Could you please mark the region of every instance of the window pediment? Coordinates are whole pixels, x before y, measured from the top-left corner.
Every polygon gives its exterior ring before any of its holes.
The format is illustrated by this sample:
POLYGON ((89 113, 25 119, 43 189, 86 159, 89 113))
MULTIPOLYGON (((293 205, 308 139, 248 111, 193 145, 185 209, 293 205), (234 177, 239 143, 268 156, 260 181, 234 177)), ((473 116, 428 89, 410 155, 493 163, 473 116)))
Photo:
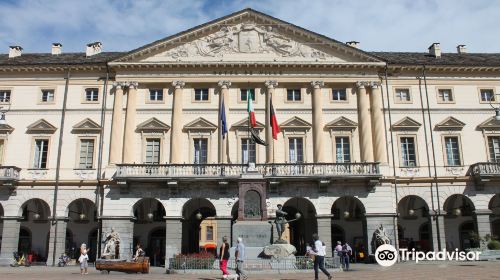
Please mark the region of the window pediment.
MULTIPOLYGON (((245 118, 235 123, 231 126, 231 130, 248 130, 249 122, 248 118, 245 118)), ((256 125, 255 129, 262 130, 264 129, 265 125, 260 122, 257 121, 257 125, 256 125)))
POLYGON ((325 128, 331 130, 346 130, 353 131, 357 128, 358 124, 355 122, 347 118, 342 116, 332 121, 325 125, 325 128))
POLYGON ((391 128, 393 130, 415 130, 415 131, 419 129, 421 125, 420 123, 409 117, 405 117, 392 125, 391 128))
POLYGON ((216 130, 218 126, 205 119, 201 117, 200 117, 189 123, 184 126, 183 130, 186 131, 208 131, 212 132, 216 130))
POLYGON ((157 132, 166 133, 169 129, 170 131, 170 126, 161 121, 154 117, 153 117, 142 123, 137 126, 136 130, 137 132, 146 133, 159 133, 157 132))
POLYGON ((280 129, 284 131, 289 130, 303 130, 307 131, 311 129, 312 125, 306 121, 300 118, 295 116, 288 120, 280 124, 280 129))
POLYGON ((491 117, 477 126, 481 130, 500 130, 500 122, 498 119, 497 121, 495 117, 491 117))
POLYGON ((7 124, 1 124, 0 127, 0 134, 8 134, 13 133, 11 132, 15 129, 13 127, 7 124))
POLYGON ((72 133, 77 134, 86 134, 84 133, 92 134, 96 134, 100 133, 101 129, 101 126, 89 118, 87 118, 73 126, 73 128, 72 133))
POLYGON ((462 130, 462 129, 465 125, 466 124, 462 122, 455 118, 450 116, 442 121, 440 123, 436 124, 435 129, 438 130, 462 130))
POLYGON ((31 134, 53 134, 57 129, 57 128, 45 120, 41 119, 28 126, 27 129, 26 133, 31 134))

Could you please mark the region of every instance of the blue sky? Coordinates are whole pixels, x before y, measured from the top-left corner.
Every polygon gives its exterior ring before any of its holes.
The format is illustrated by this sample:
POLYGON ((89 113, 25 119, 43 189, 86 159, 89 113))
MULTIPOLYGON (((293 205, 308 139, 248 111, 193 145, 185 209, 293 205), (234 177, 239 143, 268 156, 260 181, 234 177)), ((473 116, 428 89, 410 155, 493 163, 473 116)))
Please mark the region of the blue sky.
POLYGON ((230 13, 249 7, 343 42, 353 40, 361 42, 361 49, 369 51, 426 51, 431 42, 440 42, 444 52, 454 52, 457 44, 466 44, 469 52, 500 52, 500 35, 498 18, 500 13, 500 1, 492 0, 342 0, 256 0, 252 1, 236 0, 117 0, 111 1, 96 0, 0 0, 0 53, 8 53, 8 45, 21 45, 25 52, 50 52, 51 42, 62 42, 64 52, 84 52, 86 42, 103 41, 104 51, 127 51, 230 13))

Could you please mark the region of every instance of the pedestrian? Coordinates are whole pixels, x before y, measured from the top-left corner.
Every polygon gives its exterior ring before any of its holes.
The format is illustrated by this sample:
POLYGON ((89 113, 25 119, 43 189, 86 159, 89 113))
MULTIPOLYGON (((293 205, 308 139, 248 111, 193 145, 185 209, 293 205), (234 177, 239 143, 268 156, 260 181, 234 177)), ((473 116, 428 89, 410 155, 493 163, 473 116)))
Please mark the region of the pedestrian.
POLYGON ((314 251, 316 254, 314 263, 315 279, 316 280, 320 279, 319 278, 319 269, 327 276, 329 280, 332 279, 332 275, 324 268, 326 251, 322 241, 319 238, 318 234, 313 234, 314 247, 314 251))
POLYGON ((87 247, 85 243, 82 243, 82 244, 80 248, 80 256, 79 258, 81 274, 84 275, 88 274, 88 261, 89 257, 88 256, 88 251, 91 249, 87 249, 87 247))
POLYGON ((245 280, 248 278, 246 273, 243 269, 243 265, 245 257, 245 245, 243 244, 243 240, 240 236, 237 239, 237 245, 235 250, 236 268, 236 273, 237 273, 240 280, 245 280))
POLYGON ((335 248, 335 252, 338 257, 339 257, 340 262, 340 266, 343 267, 344 263, 343 265, 343 257, 341 241, 337 241, 337 244, 335 248))
POLYGON ((346 241, 345 243, 342 247, 342 256, 344 265, 344 269, 347 271, 349 270, 350 258, 352 255, 352 249, 346 241))
POLYGON ((228 239, 227 235, 226 237, 225 235, 222 239, 223 242, 220 248, 219 254, 220 264, 220 268, 223 274, 223 279, 225 279, 227 278, 229 274, 227 271, 227 267, 228 261, 230 257, 228 239))

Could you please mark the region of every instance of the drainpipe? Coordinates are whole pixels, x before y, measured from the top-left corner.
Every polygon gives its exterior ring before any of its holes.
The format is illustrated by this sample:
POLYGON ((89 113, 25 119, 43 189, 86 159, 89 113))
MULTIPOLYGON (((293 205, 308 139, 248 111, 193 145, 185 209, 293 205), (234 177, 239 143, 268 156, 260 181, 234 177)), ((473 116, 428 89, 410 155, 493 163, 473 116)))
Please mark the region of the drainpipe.
MULTIPOLYGON (((393 178, 394 178, 393 182, 395 189, 396 211, 396 216, 393 222, 394 223, 395 241, 396 249, 399 250, 398 230, 397 221, 399 213, 398 212, 398 193, 396 175, 396 166, 394 146, 394 138, 392 128, 390 129, 391 149, 391 154, 393 165, 393 178)), ((388 64, 386 63, 384 71, 385 77, 386 93, 387 103, 387 107, 389 122, 389 128, 392 124, 392 119, 390 101, 389 97, 388 76, 388 64)), ((386 140, 387 138, 387 131, 386 133, 386 140)))
MULTIPOLYGON (((102 176, 102 160, 103 154, 104 136, 104 132, 106 116, 107 89, 109 78, 109 65, 106 65, 106 76, 104 79, 103 92, 102 96, 101 117, 100 124, 101 128, 100 132, 98 157, 97 174, 97 182, 96 207, 98 216, 102 218, 104 197, 103 192, 103 186, 101 182, 102 176)), ((96 258, 100 257, 101 248, 102 226, 102 220, 99 218, 98 220, 97 235, 97 247, 96 258)))
POLYGON ((67 99, 68 89, 70 77, 70 70, 68 67, 66 74, 65 83, 65 87, 63 100, 63 104, 61 116, 60 128, 58 148, 55 179, 54 197, 52 215, 52 223, 55 227, 54 232, 53 251, 52 258, 52 266, 55 266, 56 256, 57 236, 58 226, 57 213, 58 187, 59 189, 60 171, 61 159, 63 140, 64 130, 65 118, 67 103, 67 99))
MULTIPOLYGON (((434 182, 436 187, 437 209, 438 207, 437 213, 440 214, 441 210, 439 192, 439 184, 437 178, 437 172, 436 161, 435 150, 434 139, 432 131, 432 122, 430 110, 428 91, 426 77, 426 68, 423 64, 422 72, 424 80, 424 86, 425 90, 427 107, 427 111, 429 123, 429 129, 431 141, 432 155, 433 156, 434 182)), ((440 228, 439 219, 436 219, 436 226, 438 242, 438 250, 440 251, 442 247, 440 236, 440 228)))

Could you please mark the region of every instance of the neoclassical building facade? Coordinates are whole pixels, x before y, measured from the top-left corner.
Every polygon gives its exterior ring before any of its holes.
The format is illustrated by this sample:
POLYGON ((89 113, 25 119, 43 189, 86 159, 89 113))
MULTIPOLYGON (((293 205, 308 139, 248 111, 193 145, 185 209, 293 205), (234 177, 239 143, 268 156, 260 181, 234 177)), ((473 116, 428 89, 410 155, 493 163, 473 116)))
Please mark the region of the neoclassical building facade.
POLYGON ((343 43, 250 9, 246 9, 127 52, 101 52, 102 43, 89 43, 85 53, 64 53, 61 44, 53 44, 51 53, 38 54, 24 53, 20 46, 11 46, 9 54, 0 54, 0 109, 3 117, 0 123, 0 260, 9 264, 14 251, 29 252, 34 261, 51 264, 65 251, 73 255, 82 242, 92 248, 91 260, 99 256, 101 237, 113 227, 121 236, 121 255, 130 257, 134 245, 140 242, 158 266, 178 253, 196 253, 211 240, 217 244, 224 235, 233 237, 233 227, 244 220, 273 220, 275 205, 281 204, 292 220, 298 212, 301 218, 289 226, 285 237, 302 253, 312 234, 318 232, 331 254, 335 241, 346 241, 365 256, 373 251, 371 241, 374 230, 382 225, 394 245, 424 250, 463 249, 477 246, 474 235, 500 234, 500 115, 495 119, 500 81, 500 54, 468 53, 464 45, 457 46, 457 53, 442 53, 438 42, 422 53, 362 51, 356 42, 343 43), (254 107, 257 123, 255 129, 268 146, 255 144, 249 130, 248 98, 254 107), (281 129, 274 140, 270 123, 272 110, 281 129))

